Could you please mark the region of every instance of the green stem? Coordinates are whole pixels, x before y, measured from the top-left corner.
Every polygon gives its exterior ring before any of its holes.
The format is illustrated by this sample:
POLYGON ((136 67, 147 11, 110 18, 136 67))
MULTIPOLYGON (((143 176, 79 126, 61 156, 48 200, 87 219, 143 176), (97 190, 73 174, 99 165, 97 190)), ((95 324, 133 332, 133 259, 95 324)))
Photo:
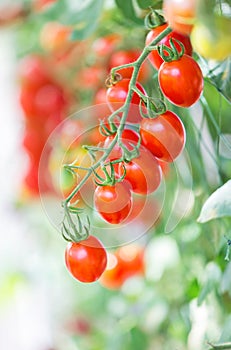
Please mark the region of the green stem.
POLYGON ((208 345, 209 345, 212 347, 208 350, 231 350, 231 342, 218 344, 213 344, 209 342, 208 345))
POLYGON ((220 128, 216 121, 210 108, 207 102, 207 101, 203 95, 200 100, 203 107, 211 121, 217 133, 229 150, 231 150, 231 146, 230 144, 221 132, 220 128))

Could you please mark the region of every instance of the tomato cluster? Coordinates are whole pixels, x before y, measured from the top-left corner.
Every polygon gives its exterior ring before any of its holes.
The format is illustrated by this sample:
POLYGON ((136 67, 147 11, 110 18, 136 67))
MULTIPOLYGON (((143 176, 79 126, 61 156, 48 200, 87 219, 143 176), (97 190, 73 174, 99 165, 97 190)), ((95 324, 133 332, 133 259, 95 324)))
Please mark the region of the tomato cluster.
MULTIPOLYGON (((160 100, 166 108, 160 111, 155 109, 154 100, 160 98, 154 96, 150 98, 146 90, 146 81, 152 82, 151 66, 158 71, 158 81, 160 89, 168 102, 180 107, 190 107, 199 99, 203 89, 203 77, 199 66, 192 56, 192 47, 190 39, 191 24, 183 27, 174 24, 174 14, 171 18, 171 7, 166 0, 164 4, 164 12, 173 30, 160 40, 139 67, 135 83, 133 82, 134 64, 140 56, 142 50, 132 47, 124 48, 121 35, 109 34, 88 43, 76 43, 69 40, 72 28, 56 22, 49 22, 44 25, 40 33, 40 46, 52 58, 52 62, 60 68, 61 76, 65 69, 71 86, 81 101, 87 94, 95 105, 94 126, 88 125, 88 120, 68 123, 68 128, 63 127, 61 137, 61 146, 56 153, 47 147, 47 166, 53 175, 54 188, 59 194, 60 186, 64 203, 76 213, 84 208, 93 206, 101 221, 113 225, 129 225, 142 213, 147 197, 157 191, 171 163, 175 161, 184 149, 186 136, 184 126, 178 115, 165 105, 166 100, 160 100), (84 143, 106 151, 107 155, 101 162, 98 154, 91 158, 89 153, 81 147, 84 143), (90 180, 84 181, 87 168, 91 170, 90 180), (89 61, 85 61, 85 51, 92 50, 89 61), (59 171, 59 161, 70 165, 59 171), (76 186, 83 182, 78 192, 73 194, 76 186), (68 141, 72 136, 76 139, 70 146, 68 141), (84 135, 86 125, 92 130, 84 135), (106 87, 102 84, 108 76, 106 87), (113 120, 109 117, 112 113, 116 116, 113 120), (101 121, 101 127, 96 126, 101 121)), ((26 121, 26 131, 23 143, 30 156, 33 172, 30 169, 25 178, 26 187, 36 192, 46 190, 46 181, 40 183, 39 189, 37 172, 40 157, 49 133, 63 120, 71 103, 66 90, 53 76, 51 67, 41 57, 35 56, 28 59, 21 69, 21 77, 22 85, 20 98, 26 121)), ((66 266, 74 277, 83 282, 92 282, 98 280, 106 268, 101 280, 102 285, 114 288, 120 287, 129 276, 143 273, 143 252, 136 254, 136 263, 130 263, 122 258, 123 247, 108 255, 102 243, 86 230, 86 237, 71 238, 66 251, 66 266), (106 269, 107 259, 110 263, 106 269), (110 260, 114 261, 112 268, 110 260)), ((145 45, 150 46, 156 38, 168 30, 168 23, 164 22, 152 27, 146 37, 145 45)), ((52 6, 55 1, 37 1, 38 7, 52 6)), ((185 16, 194 16, 194 8, 192 12, 186 10, 185 16)), ((45 180, 47 169, 43 169, 45 180)))

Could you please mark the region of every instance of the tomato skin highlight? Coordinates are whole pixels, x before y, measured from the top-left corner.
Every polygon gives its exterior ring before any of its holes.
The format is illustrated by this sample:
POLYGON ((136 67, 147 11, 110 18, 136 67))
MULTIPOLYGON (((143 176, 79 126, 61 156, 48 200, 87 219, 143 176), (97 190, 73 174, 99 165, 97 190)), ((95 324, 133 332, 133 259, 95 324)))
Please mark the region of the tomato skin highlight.
POLYGON ((94 195, 94 204, 96 209, 102 218, 106 221, 111 224, 118 224, 122 222, 126 219, 129 214, 132 205, 132 201, 131 194, 130 190, 126 183, 120 182, 119 184, 118 182, 113 186, 97 186, 94 195))
MULTIPOLYGON (((130 79, 122 79, 122 80, 118 82, 107 90, 107 102, 112 111, 114 111, 121 107, 122 107, 125 102, 128 92, 130 81, 130 79)), ((133 94, 126 121, 132 123, 139 123, 142 119, 139 109, 140 98, 138 94, 137 93, 133 93, 133 94)), ((143 87, 138 81, 135 86, 145 95, 146 95, 145 89, 143 87)))
POLYGON ((141 127, 140 131, 141 137, 141 141, 142 145, 146 147, 154 156, 164 161, 171 162, 175 160, 183 150, 185 143, 185 129, 183 124, 179 117, 174 113, 170 111, 166 111, 165 113, 153 119, 143 119, 141 123, 141 127))
MULTIPOLYGON (((184 35, 175 31, 172 31, 172 32, 162 39, 158 44, 158 46, 162 44, 168 46, 166 47, 170 47, 170 38, 175 39, 181 42, 184 46, 185 50, 185 54, 192 56, 192 51, 193 51, 191 43, 189 36, 184 35)), ((168 23, 166 23, 153 29, 147 34, 146 41, 146 46, 150 44, 156 37, 168 27, 168 23)), ((153 66, 158 70, 163 62, 164 62, 157 50, 153 50, 149 55, 148 57, 153 66)), ((179 53, 181 50, 181 48, 179 44, 174 40, 173 41, 179 53)))
POLYGON ((140 153, 138 157, 133 159, 128 163, 119 163, 119 176, 122 176, 124 172, 124 166, 126 170, 126 175, 124 180, 128 181, 132 188, 132 192, 144 195, 149 194, 155 191, 159 187, 161 180, 161 169, 158 162, 151 152, 150 152, 141 146, 140 149, 140 153))
POLYGON ((160 87, 163 93, 168 100, 172 103, 178 106, 183 107, 189 107, 199 100, 203 89, 204 84, 202 72, 199 66, 195 60, 191 57, 187 55, 183 55, 179 60, 175 60, 171 62, 164 62, 161 66, 158 73, 158 78, 160 87))
POLYGON ((107 263, 107 255, 105 249, 100 241, 95 237, 90 235, 87 239, 78 243, 73 242, 69 242, 66 248, 65 253, 65 261, 67 268, 73 277, 82 282, 87 283, 93 282, 97 280, 102 274, 106 267, 107 263))

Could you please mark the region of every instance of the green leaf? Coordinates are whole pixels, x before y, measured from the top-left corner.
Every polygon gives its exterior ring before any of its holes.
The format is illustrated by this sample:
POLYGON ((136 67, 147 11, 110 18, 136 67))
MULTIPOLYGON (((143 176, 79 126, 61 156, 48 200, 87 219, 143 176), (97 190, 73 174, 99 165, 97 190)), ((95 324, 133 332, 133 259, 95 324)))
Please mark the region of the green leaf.
POLYGON ((227 60, 220 64, 212 70, 209 75, 209 79, 208 79, 217 89, 231 104, 231 58, 228 58, 227 60))
POLYGON ((215 191, 206 201, 203 206, 199 217, 197 221, 201 223, 204 223, 213 219, 219 218, 227 216, 231 216, 231 180, 230 180, 215 191))
POLYGON ((146 9, 150 6, 151 6, 156 2, 152 0, 137 0, 137 2, 138 6, 142 9, 146 9))
POLYGON ((76 11, 72 10, 67 11, 61 18, 62 23, 69 25, 74 25, 74 30, 71 37, 71 40, 82 40, 86 38, 92 34, 95 30, 97 26, 99 18, 101 14, 104 0, 91 0, 88 5, 80 10, 76 11))
POLYGON ((139 25, 144 25, 144 24, 143 20, 137 17, 133 4, 133 1, 131 0, 115 0, 117 6, 121 11, 126 18, 139 25))

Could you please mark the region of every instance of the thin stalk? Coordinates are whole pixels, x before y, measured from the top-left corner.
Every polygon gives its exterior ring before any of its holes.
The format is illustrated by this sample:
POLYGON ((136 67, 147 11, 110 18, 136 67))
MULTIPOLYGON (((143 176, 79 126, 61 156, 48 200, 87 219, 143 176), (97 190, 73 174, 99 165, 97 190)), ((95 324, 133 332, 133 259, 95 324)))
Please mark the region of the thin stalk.
POLYGON ((213 344, 209 342, 208 345, 209 345, 212 347, 208 350, 231 350, 231 342, 218 344, 213 344))

